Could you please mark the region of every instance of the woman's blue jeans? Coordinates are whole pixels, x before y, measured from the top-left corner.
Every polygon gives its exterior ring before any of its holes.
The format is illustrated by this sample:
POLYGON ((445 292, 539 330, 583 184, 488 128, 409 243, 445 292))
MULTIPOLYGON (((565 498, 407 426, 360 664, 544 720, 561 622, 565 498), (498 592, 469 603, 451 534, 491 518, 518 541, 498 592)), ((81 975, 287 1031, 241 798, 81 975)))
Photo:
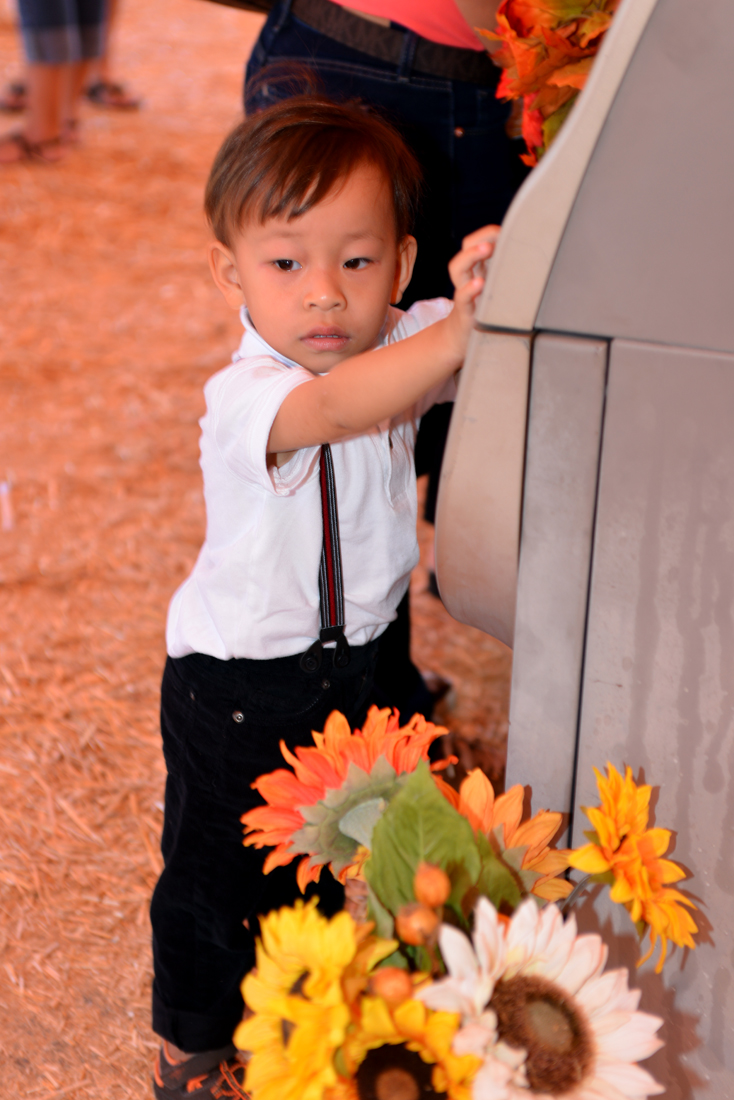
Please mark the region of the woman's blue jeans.
POLYGON ((345 46, 306 25, 290 12, 290 0, 280 0, 273 8, 253 50, 246 72, 246 109, 251 113, 293 93, 294 81, 287 78, 288 69, 306 66, 318 78, 319 90, 336 99, 358 98, 380 110, 398 128, 421 162, 425 179, 424 202, 414 231, 420 248, 413 279, 400 306, 406 308, 416 300, 453 295, 446 264, 459 249, 463 237, 485 224, 500 223, 522 176, 523 168, 513 143, 504 132, 510 108, 495 98, 495 87, 439 78, 412 69, 416 36, 406 29, 402 60, 397 67, 345 46))

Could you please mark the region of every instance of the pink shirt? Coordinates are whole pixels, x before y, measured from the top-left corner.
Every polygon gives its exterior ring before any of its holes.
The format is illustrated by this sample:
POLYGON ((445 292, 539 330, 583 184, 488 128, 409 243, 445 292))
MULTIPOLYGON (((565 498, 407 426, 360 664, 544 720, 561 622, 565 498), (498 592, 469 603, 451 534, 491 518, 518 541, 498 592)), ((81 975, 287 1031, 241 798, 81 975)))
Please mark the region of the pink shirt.
POLYGON ((333 0, 343 6, 372 15, 383 17, 404 26, 425 38, 440 44, 479 51, 483 48, 453 0, 350 0, 333 0))

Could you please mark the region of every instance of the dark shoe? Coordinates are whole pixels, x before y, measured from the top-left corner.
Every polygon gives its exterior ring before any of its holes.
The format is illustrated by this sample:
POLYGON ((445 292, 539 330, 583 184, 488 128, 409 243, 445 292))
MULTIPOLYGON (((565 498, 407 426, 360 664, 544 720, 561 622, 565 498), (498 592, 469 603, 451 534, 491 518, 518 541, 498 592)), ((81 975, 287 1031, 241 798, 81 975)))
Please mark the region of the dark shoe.
POLYGON ((141 100, 130 95, 122 84, 114 82, 99 80, 87 87, 84 94, 88 101, 98 106, 111 109, 124 110, 137 110, 141 104, 141 100))
POLYGON ((194 1055, 188 1060, 178 1063, 170 1063, 166 1057, 165 1048, 161 1047, 156 1059, 153 1076, 153 1089, 156 1100, 250 1100, 250 1096, 244 1089, 245 1063, 241 1061, 235 1046, 231 1044, 226 1048, 194 1055))
POLYGON ((13 164, 22 162, 33 161, 53 164, 63 159, 65 142, 61 136, 37 142, 30 142, 23 132, 12 132, 0 136, 0 164, 13 164))

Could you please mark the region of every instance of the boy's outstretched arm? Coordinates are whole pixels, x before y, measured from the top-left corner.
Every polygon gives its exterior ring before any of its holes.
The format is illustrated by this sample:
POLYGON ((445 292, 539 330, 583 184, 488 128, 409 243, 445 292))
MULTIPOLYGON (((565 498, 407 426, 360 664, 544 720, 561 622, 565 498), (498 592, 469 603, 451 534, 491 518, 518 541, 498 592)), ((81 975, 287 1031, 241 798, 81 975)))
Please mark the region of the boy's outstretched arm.
POLYGON ((484 285, 484 277, 474 273, 492 254, 500 227, 492 226, 480 229, 465 239, 461 250, 448 266, 455 289, 453 310, 446 318, 397 343, 352 357, 334 367, 328 374, 315 377, 313 381, 298 387, 285 398, 271 429, 268 447, 269 453, 288 452, 341 439, 367 430, 410 407, 425 393, 461 367, 474 320, 475 302, 484 285))

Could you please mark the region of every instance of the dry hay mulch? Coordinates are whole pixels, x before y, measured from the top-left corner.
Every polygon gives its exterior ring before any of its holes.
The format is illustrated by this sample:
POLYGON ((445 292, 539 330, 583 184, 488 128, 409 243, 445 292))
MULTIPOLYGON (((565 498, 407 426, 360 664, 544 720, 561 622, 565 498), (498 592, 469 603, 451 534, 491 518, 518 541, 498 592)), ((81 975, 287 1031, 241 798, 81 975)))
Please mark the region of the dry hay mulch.
MULTIPOLYGON (((146 103, 139 115, 84 111, 84 144, 59 167, 21 165, 1 169, 0 284, 4 306, 0 321, 1 479, 10 491, 0 498, 0 692, 2 751, 0 762, 0 1044, 3 1090, 8 1097, 88 1099, 147 1098, 154 1039, 149 1029, 150 975, 148 901, 158 873, 164 773, 157 732, 157 693, 163 658, 166 602, 193 562, 203 533, 197 426, 205 378, 225 363, 239 338, 238 325, 210 285, 205 260, 201 196, 208 165, 220 139, 238 117, 242 63, 260 26, 259 17, 195 0, 127 0, 116 38, 117 66, 146 103)), ((510 651, 479 632, 456 624, 426 589, 425 567, 418 568, 413 584, 413 636, 415 661, 452 679, 456 695, 447 716, 464 768, 478 761, 500 777, 505 740, 510 651)), ((20 64, 15 33, 0 22, 0 80, 18 75, 20 64)))

